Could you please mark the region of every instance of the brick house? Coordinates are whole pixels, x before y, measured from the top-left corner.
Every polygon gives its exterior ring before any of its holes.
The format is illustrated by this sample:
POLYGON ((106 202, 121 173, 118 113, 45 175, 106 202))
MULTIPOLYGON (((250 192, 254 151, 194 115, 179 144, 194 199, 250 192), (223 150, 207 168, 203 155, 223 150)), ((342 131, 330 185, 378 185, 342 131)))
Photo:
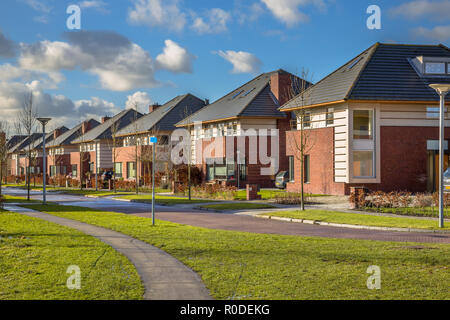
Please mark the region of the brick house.
POLYGON ((15 161, 13 161, 12 156, 12 152, 13 148, 24 141, 27 137, 23 135, 13 135, 7 142, 7 148, 8 152, 7 157, 7 162, 6 175, 9 176, 15 175, 15 174, 17 170, 15 161))
POLYGON ((229 93, 214 103, 209 105, 178 123, 177 127, 190 129, 191 137, 191 163, 195 164, 203 171, 203 181, 233 185, 258 184, 262 187, 273 187, 276 174, 280 171, 288 169, 288 165, 285 147, 285 133, 289 128, 291 115, 278 111, 279 106, 287 102, 291 90, 299 78, 283 70, 278 70, 273 72, 265 73, 229 93), (261 152, 265 155, 263 160, 260 155, 261 152), (267 152, 262 152, 264 147, 267 152))
MULTIPOLYGON (((296 130, 288 132, 286 142, 290 165, 290 180, 287 189, 292 192, 300 189, 301 158, 299 149, 301 133, 309 135, 303 145, 307 148, 304 154, 305 190, 310 193, 342 195, 349 194, 351 186, 364 186, 371 190, 392 191, 431 192, 436 190, 438 180, 437 175, 439 127, 438 121, 439 97, 429 84, 436 83, 450 83, 450 50, 442 45, 405 45, 377 43, 284 105, 280 110, 287 112, 295 112, 297 117, 296 130)), ((447 149, 444 161, 448 167, 450 153, 447 149)), ((450 128, 445 131, 445 138, 450 140, 450 128)), ((446 126, 450 125, 448 112, 446 114, 446 126)))
MULTIPOLYGON (((72 142, 76 139, 82 136, 101 124, 94 119, 90 119, 81 123, 73 128, 62 133, 60 132, 54 132, 54 139, 47 144, 48 151, 47 152, 47 172, 50 177, 60 175, 77 177, 78 175, 79 165, 71 163, 71 154, 76 153, 79 149, 78 145, 73 145, 72 142)), ((88 164, 86 164, 86 168, 88 168, 88 164)))
POLYGON ((18 143, 12 146, 8 151, 8 155, 9 163, 8 167, 12 176, 22 176, 26 175, 26 170, 28 167, 28 159, 27 154, 29 149, 31 150, 31 144, 35 143, 40 139, 42 139, 42 134, 34 133, 29 136, 25 136, 24 139, 17 139, 18 143))
POLYGON ((117 157, 114 166, 116 175, 127 180, 136 180, 136 176, 143 176, 148 175, 151 169, 152 155, 151 144, 149 138, 152 136, 158 136, 158 144, 156 154, 156 171, 163 172, 169 170, 171 165, 170 156, 171 145, 170 138, 172 132, 176 129, 175 124, 182 120, 188 115, 196 112, 205 106, 205 101, 198 98, 191 94, 187 94, 178 96, 163 105, 154 104, 149 107, 149 113, 125 127, 117 133, 123 142, 120 148, 116 148, 117 157))
MULTIPOLYGON (((31 156, 31 167, 30 165, 31 174, 41 174, 43 171, 43 145, 42 134, 38 134, 38 138, 32 143, 28 146, 32 149, 31 156)), ((46 148, 58 137, 69 130, 69 129, 64 126, 62 126, 46 134, 46 148)), ((22 150, 25 152, 26 154, 26 150, 22 150)), ((49 173, 49 171, 46 172, 49 173)))
POLYGON ((143 115, 133 109, 126 109, 111 118, 107 117, 102 118, 101 124, 90 130, 80 137, 71 142, 78 147, 78 150, 70 153, 70 164, 78 167, 76 178, 82 181, 86 176, 87 171, 93 174, 97 172, 100 174, 105 171, 113 170, 114 155, 113 150, 115 145, 120 145, 120 139, 117 134, 122 129, 138 119, 143 115))

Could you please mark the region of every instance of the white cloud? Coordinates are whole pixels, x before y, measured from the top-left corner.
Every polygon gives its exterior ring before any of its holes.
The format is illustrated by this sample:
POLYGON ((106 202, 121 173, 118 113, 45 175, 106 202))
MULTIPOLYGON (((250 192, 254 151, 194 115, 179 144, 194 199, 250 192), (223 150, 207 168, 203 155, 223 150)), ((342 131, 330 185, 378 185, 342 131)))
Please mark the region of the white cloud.
POLYGON ((186 15, 179 9, 179 0, 134 0, 134 8, 130 8, 128 14, 128 21, 133 24, 138 25, 146 25, 152 27, 158 26, 166 28, 170 30, 179 31, 183 30, 186 23, 186 15))
POLYGON ((52 9, 51 7, 47 5, 44 1, 36 0, 25 0, 25 4, 26 2, 30 7, 39 12, 48 13, 50 13, 52 9))
POLYGON ((192 29, 196 31, 200 34, 214 34, 223 32, 227 31, 227 23, 231 20, 231 16, 229 12, 224 11, 223 9, 218 8, 214 8, 207 11, 204 19, 203 17, 199 17, 194 14, 194 21, 192 27, 192 29))
POLYGON ((101 0, 87 0, 79 3, 80 8, 83 9, 94 9, 102 13, 109 13, 110 11, 106 9, 107 5, 107 3, 101 0))
POLYGON ((427 17, 433 21, 446 21, 450 20, 450 0, 436 1, 422 0, 418 0, 405 3, 399 6, 395 7, 390 10, 390 13, 395 16, 402 16, 408 19, 415 20, 423 17, 427 17))
POLYGON ((138 106, 138 110, 142 113, 148 113, 149 109, 148 108, 153 102, 148 93, 139 91, 137 92, 136 92, 132 95, 128 96, 126 103, 126 108, 129 109, 133 109, 135 108, 135 104, 136 102, 138 106))
POLYGON ((238 22, 241 24, 248 22, 254 22, 259 19, 260 16, 264 14, 265 9, 264 8, 260 3, 256 2, 250 5, 245 4, 241 2, 237 2, 236 5, 235 9, 233 11, 233 15, 237 17, 238 22))
POLYGON ((263 2, 276 18, 283 22, 288 26, 291 27, 299 23, 309 22, 309 17, 303 12, 299 10, 299 6, 305 6, 309 4, 314 5, 320 9, 325 9, 325 2, 322 0, 260 0, 263 2))
POLYGON ((218 51, 217 54, 232 64, 233 68, 232 73, 258 73, 262 65, 262 61, 253 54, 246 52, 240 51, 238 52, 229 50, 225 52, 223 51, 218 51))
POLYGON ((425 28, 423 27, 419 27, 413 30, 413 34, 417 37, 419 37, 427 39, 440 41, 444 42, 445 41, 450 40, 450 25, 446 25, 448 26, 437 26, 432 29, 425 28))
POLYGON ((98 118, 105 115, 112 115, 120 112, 120 109, 110 102, 94 97, 89 100, 84 100, 74 101, 62 95, 51 95, 43 91, 38 80, 30 83, 6 82, 0 80, 0 105, 3 105, 0 109, 0 117, 12 123, 17 119, 17 114, 21 110, 24 100, 25 95, 32 91, 33 95, 34 106, 38 112, 39 116, 43 117, 48 116, 52 117, 52 127, 63 125, 70 127, 75 125, 83 119, 90 118, 98 118))
POLYGON ((165 40, 165 47, 162 54, 158 55, 156 59, 156 68, 160 69, 164 69, 176 73, 192 73, 192 64, 195 57, 189 53, 186 49, 182 47, 175 42, 171 40, 165 40))
MULTIPOLYGON (((153 61, 149 53, 136 44, 132 43, 126 38, 113 32, 84 31, 67 33, 66 36, 70 42, 53 42, 45 40, 31 45, 22 44, 22 50, 19 60, 19 64, 22 69, 49 73, 56 80, 61 70, 72 70, 79 68, 98 76, 103 88, 114 91, 126 91, 138 88, 156 87, 160 84, 154 79, 154 70, 153 61)), ((60 75, 58 79, 64 79, 60 75)))

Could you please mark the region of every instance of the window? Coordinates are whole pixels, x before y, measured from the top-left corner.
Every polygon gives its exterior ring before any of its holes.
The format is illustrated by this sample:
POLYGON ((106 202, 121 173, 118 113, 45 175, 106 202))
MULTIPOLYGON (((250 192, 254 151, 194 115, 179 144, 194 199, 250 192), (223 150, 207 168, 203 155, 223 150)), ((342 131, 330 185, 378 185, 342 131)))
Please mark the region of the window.
MULTIPOLYGON (((426 115, 427 119, 439 119, 440 115, 440 107, 427 107, 426 110, 426 115)), ((447 109, 445 109, 444 111, 446 114, 447 110, 447 109)))
POLYGON ((334 125, 334 108, 329 108, 327 109, 326 118, 326 124, 327 126, 331 126, 334 125))
POLYGON ((245 159, 241 159, 239 166, 239 175, 240 173, 239 179, 242 181, 246 181, 247 179, 247 168, 246 161, 245 159))
POLYGON ((77 177, 78 175, 77 169, 77 165, 72 165, 72 177, 77 177))
POLYGON ((232 99, 234 99, 240 95, 240 94, 244 92, 244 90, 242 90, 238 92, 233 95, 232 99))
POLYGON ((447 73, 450 74, 450 63, 447 63, 447 73))
POLYGON ((303 117, 303 128, 310 128, 311 126, 311 113, 309 112, 305 112, 304 116, 303 117))
POLYGON ((289 158, 289 182, 294 182, 295 180, 295 158, 291 156, 289 158))
POLYGON ((425 73, 430 74, 445 74, 446 72, 446 64, 443 62, 429 62, 425 63, 425 73))
POLYGON ((127 178, 130 179, 136 178, 136 163, 134 162, 128 162, 127 165, 127 178))
POLYGON ((57 174, 57 170, 56 166, 52 165, 51 167, 50 165, 50 175, 51 177, 55 177, 57 174))
POLYGON ((371 110, 354 110, 353 115, 353 133, 354 139, 365 140, 373 140, 373 116, 374 112, 371 110))
POLYGON ((225 124, 222 123, 218 125, 218 136, 224 136, 225 134, 225 124))
POLYGON ((374 168, 373 164, 374 164, 373 158, 374 154, 372 151, 355 151, 353 154, 353 173, 354 177, 365 178, 370 178, 374 177, 374 168))
POLYGON ((310 183, 310 157, 309 155, 305 155, 304 158, 304 183, 310 183))
POLYGON ((163 136, 161 136, 160 139, 159 145, 168 145, 169 143, 169 136, 165 135, 163 136))
POLYGON ((122 163, 120 162, 114 164, 114 170, 116 178, 122 178, 122 163))
POLYGON ((357 63, 358 65, 359 60, 360 62, 363 57, 360 57, 356 59, 349 65, 348 70, 351 70, 357 63))

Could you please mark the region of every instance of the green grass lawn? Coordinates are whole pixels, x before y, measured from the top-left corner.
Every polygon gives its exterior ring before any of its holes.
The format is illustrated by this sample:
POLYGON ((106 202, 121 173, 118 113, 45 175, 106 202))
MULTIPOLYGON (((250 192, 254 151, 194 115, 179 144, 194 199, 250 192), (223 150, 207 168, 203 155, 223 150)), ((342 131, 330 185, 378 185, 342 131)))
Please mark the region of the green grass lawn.
MULTIPOLYGON (((410 208, 365 208, 364 210, 372 212, 389 213, 400 215, 412 216, 427 217, 439 217, 439 208, 435 207, 431 207, 419 208, 412 207, 410 208)), ((444 217, 450 218, 450 209, 445 207, 444 212, 444 217)))
MULTIPOLYGON (((307 210, 305 211, 281 211, 272 213, 262 214, 265 216, 272 216, 296 219, 313 220, 332 223, 372 226, 385 227, 409 228, 439 230, 439 224, 437 220, 428 220, 409 218, 395 217, 377 216, 354 213, 337 212, 321 210, 307 210)), ((446 225, 445 230, 450 230, 450 226, 446 225)))
POLYGON ((3 211, 0 215, 0 300, 49 300, 142 299, 144 288, 134 267, 126 258, 101 241, 72 229, 60 226, 41 220, 3 211), (66 285, 67 280, 71 274, 66 274, 67 268, 72 265, 80 266, 81 273, 81 290, 69 290, 66 285))
POLYGON ((29 201, 26 200, 26 198, 13 196, 7 195, 3 195, 4 201, 4 203, 39 203, 43 202, 39 200, 34 200, 32 199, 29 201))
POLYGON ((226 204, 218 204, 201 206, 201 208, 207 209, 211 209, 221 211, 245 210, 247 209, 251 210, 252 209, 267 209, 276 208, 273 206, 265 204, 253 203, 228 203, 226 204))
POLYGON ((213 297, 220 299, 351 299, 449 299, 448 290, 448 281, 450 277, 450 244, 420 244, 353 240, 255 234, 207 229, 182 225, 158 220, 156 226, 151 226, 151 219, 116 213, 103 212, 77 207, 31 205, 29 207, 56 215, 111 229, 131 236, 156 246, 169 253, 200 274, 213 297), (382 290, 367 290, 366 283, 369 276, 366 271, 370 265, 380 266, 382 274, 382 290))
MULTIPOLYGON (((164 205, 171 206, 169 205, 190 204, 195 204, 215 202, 216 201, 206 200, 192 199, 190 202, 189 199, 185 197, 165 196, 156 195, 155 197, 156 199, 156 203, 160 205, 164 205)), ((131 200, 135 202, 151 203, 152 201, 152 195, 130 195, 121 197, 119 198, 123 199, 131 200)))

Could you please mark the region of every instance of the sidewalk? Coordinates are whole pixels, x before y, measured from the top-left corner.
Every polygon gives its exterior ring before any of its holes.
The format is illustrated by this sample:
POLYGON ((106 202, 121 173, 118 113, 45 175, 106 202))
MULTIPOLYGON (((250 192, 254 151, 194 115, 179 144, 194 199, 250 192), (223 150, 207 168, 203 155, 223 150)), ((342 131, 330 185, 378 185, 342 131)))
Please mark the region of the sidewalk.
POLYGON ((97 238, 110 246, 127 257, 134 264, 145 288, 144 300, 208 300, 212 299, 209 294, 200 277, 193 271, 179 261, 163 251, 144 242, 114 231, 68 219, 58 217, 13 205, 5 205, 6 210, 24 215, 41 219, 64 226, 72 228, 97 238))

